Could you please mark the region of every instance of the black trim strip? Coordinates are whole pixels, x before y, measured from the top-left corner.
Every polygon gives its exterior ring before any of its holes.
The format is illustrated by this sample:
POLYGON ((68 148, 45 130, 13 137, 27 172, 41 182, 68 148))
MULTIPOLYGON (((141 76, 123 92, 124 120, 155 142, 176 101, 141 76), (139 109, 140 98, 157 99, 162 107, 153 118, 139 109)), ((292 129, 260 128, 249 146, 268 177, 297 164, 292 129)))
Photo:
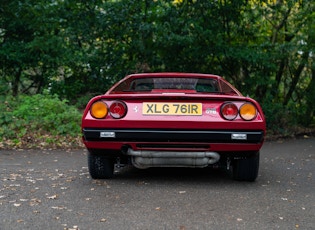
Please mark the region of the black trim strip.
POLYGON ((197 149, 209 149, 210 147, 210 145, 208 144, 188 144, 184 143, 178 144, 170 144, 166 143, 160 144, 161 143, 156 144, 148 143, 140 143, 136 145, 139 148, 166 148, 170 149, 175 148, 183 148, 188 149, 186 148, 197 149))
POLYGON ((260 143, 263 139, 264 133, 263 131, 233 130, 167 130, 160 130, 156 129, 152 130, 142 129, 101 129, 85 128, 83 130, 83 134, 86 141, 104 141, 108 142, 115 141, 145 142, 186 142, 227 143, 260 143), (247 140, 232 140, 231 135, 233 134, 247 134, 247 140), (116 137, 100 137, 100 132, 114 132, 116 137))

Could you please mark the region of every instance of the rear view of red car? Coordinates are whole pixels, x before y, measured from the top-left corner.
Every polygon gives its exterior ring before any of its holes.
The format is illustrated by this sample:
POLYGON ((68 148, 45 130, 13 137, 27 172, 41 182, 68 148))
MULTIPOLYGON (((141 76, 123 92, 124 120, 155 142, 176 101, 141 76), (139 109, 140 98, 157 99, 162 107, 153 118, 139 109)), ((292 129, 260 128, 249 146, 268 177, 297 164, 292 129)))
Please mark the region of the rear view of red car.
POLYGON ((82 123, 83 141, 88 151, 88 166, 91 177, 95 179, 112 178, 115 163, 130 164, 141 169, 152 167, 189 167, 198 168, 215 166, 225 168, 232 172, 233 178, 237 180, 253 181, 257 178, 259 167, 259 151, 263 144, 266 126, 265 119, 261 107, 255 100, 244 96, 230 84, 219 76, 207 74, 185 73, 141 73, 127 76, 116 84, 103 95, 96 96, 89 101, 83 114, 82 123))

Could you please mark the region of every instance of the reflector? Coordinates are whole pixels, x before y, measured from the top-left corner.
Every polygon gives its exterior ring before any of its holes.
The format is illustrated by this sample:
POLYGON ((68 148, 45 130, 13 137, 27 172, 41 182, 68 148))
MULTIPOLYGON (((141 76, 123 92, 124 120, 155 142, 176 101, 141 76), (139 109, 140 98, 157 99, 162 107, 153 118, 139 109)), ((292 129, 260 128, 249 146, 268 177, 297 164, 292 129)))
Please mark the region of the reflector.
POLYGON ((231 135, 231 139, 234 140, 247 140, 247 134, 237 133, 234 134, 233 132, 231 135))

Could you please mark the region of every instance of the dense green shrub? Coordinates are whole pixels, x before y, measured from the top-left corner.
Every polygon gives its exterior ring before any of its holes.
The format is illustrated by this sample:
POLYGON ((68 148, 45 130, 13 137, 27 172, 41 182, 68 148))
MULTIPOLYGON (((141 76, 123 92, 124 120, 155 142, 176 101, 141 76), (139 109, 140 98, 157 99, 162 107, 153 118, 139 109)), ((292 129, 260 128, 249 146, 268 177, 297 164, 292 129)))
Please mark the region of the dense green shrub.
POLYGON ((0 142, 18 146, 27 143, 31 146, 45 145, 47 143, 54 143, 59 146, 61 140, 64 141, 68 138, 78 138, 80 135, 80 128, 81 114, 76 107, 68 105, 66 100, 59 100, 58 97, 46 94, 36 94, 38 95, 26 96, 24 95, 17 98, 11 97, 1 98, 0 110, 3 112, 0 115, 0 142))

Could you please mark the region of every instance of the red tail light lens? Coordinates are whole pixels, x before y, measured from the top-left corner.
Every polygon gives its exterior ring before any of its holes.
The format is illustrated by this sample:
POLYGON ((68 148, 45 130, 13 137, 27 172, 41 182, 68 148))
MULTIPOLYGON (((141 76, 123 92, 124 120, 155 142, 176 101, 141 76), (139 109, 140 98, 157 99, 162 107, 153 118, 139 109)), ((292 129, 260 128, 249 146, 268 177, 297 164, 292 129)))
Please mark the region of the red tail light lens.
POLYGON ((233 120, 237 117, 238 113, 238 109, 236 105, 233 103, 229 102, 224 104, 221 106, 221 114, 224 119, 229 120, 233 120))
POLYGON ((111 105, 109 109, 110 114, 113 118, 117 119, 122 118, 126 115, 127 111, 127 107, 125 103, 121 101, 114 101, 111 105))

